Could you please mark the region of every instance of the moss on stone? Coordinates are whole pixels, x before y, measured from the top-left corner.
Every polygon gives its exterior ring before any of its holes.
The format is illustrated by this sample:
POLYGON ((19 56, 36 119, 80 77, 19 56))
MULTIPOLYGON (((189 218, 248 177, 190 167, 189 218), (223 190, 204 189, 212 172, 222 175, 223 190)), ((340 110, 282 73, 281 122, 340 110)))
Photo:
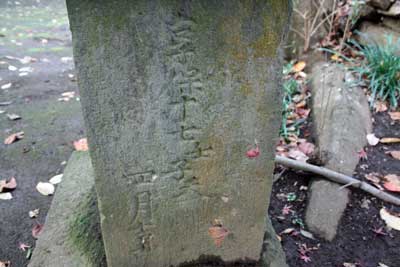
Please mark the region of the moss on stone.
POLYGON ((80 206, 71 222, 69 232, 69 237, 72 244, 74 246, 86 257, 93 267, 106 267, 106 259, 100 225, 100 218, 97 206, 97 200, 95 190, 93 187, 92 189, 80 206))

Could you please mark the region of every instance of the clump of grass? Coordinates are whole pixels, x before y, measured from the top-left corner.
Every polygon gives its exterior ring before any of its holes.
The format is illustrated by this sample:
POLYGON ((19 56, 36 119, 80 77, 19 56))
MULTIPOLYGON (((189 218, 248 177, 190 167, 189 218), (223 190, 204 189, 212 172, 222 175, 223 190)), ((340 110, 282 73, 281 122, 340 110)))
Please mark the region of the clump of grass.
POLYGON ((89 261, 93 266, 100 267, 106 267, 106 259, 104 247, 102 239, 100 224, 100 218, 97 203, 96 193, 93 187, 90 193, 78 208, 75 216, 70 225, 69 232, 69 236, 72 243, 89 261))
POLYGON ((377 99, 384 101, 388 100, 391 106, 395 109, 398 105, 398 101, 400 92, 400 56, 396 55, 396 51, 400 51, 400 38, 395 42, 392 36, 387 36, 386 44, 384 46, 380 46, 374 43, 363 47, 353 40, 352 43, 359 51, 364 58, 360 65, 352 68, 355 72, 359 74, 360 79, 364 78, 369 81, 369 88, 371 91, 371 105, 372 107, 377 99))
POLYGON ((351 46, 348 46, 356 57, 354 58, 350 58, 339 52, 331 49, 322 48, 319 50, 334 54, 340 57, 350 64, 349 69, 358 75, 358 85, 366 85, 371 92, 370 102, 370 106, 374 107, 376 100, 384 101, 388 100, 392 108, 397 108, 400 96, 400 56, 397 54, 400 50, 400 38, 395 42, 392 35, 386 35, 386 44, 382 46, 371 40, 366 35, 359 33, 362 37, 370 42, 370 44, 363 46, 354 40, 350 40, 349 42, 351 46), (361 56, 361 61, 359 56, 361 56))

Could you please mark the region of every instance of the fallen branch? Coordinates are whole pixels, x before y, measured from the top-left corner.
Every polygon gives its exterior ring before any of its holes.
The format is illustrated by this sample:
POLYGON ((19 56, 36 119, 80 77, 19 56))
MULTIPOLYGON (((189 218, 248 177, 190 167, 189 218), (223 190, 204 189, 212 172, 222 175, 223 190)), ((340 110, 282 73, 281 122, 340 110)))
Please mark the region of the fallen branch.
POLYGON ((338 183, 357 188, 367 192, 376 197, 387 202, 400 206, 400 199, 394 196, 380 190, 376 188, 369 184, 346 175, 321 167, 298 161, 290 159, 280 156, 276 156, 275 161, 277 163, 293 169, 300 170, 317 174, 323 176, 328 179, 338 183))

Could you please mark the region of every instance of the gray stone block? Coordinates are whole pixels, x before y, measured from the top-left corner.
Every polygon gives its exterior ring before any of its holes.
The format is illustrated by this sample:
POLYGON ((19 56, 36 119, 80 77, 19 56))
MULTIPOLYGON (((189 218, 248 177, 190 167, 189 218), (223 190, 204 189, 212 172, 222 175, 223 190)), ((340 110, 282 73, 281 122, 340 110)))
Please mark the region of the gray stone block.
POLYGON ((118 1, 67 0, 82 103, 95 174, 102 229, 109 267, 170 267, 197 260, 201 257, 217 257, 226 262, 245 260, 259 261, 266 223, 265 209, 268 205, 274 165, 274 147, 278 136, 280 116, 280 82, 282 65, 279 49, 288 21, 289 1, 274 0, 260 1, 227 0, 161 1, 145 0, 118 1), (246 151, 253 147, 257 138, 261 152, 258 158, 246 158, 246 151), (223 236, 209 234, 213 227, 223 228, 223 236))
POLYGON ((62 183, 58 187, 51 206, 47 216, 43 232, 36 243, 36 247, 33 252, 32 260, 30 262, 29 267, 100 267, 94 266, 90 260, 78 247, 74 245, 70 237, 70 232, 71 226, 81 205, 91 192, 94 185, 94 177, 89 155, 85 152, 75 152, 71 157, 65 170, 62 183))
MULTIPOLYGON (((358 152, 367 145, 366 135, 372 131, 372 125, 368 102, 361 88, 352 86, 354 82, 342 66, 328 63, 320 63, 313 68, 312 85, 313 97, 312 110, 319 157, 327 168, 348 175, 352 175, 359 161, 358 152)), ((330 241, 335 237, 338 225, 349 199, 350 190, 346 188, 339 190, 340 185, 327 181, 312 182, 308 206, 306 212, 306 222, 311 231, 330 241)))

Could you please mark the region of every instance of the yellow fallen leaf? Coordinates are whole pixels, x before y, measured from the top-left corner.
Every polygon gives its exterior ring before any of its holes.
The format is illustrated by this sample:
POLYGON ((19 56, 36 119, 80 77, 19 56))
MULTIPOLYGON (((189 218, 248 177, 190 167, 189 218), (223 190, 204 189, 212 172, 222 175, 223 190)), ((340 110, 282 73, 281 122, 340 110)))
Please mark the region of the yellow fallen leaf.
POLYGON ((380 142, 383 143, 387 144, 392 143, 400 143, 400 138, 396 138, 395 137, 391 138, 384 138, 380 139, 380 142))
POLYGON ((297 73, 298 72, 300 72, 304 70, 306 66, 306 62, 302 61, 300 61, 293 66, 293 71, 297 73))
POLYGON ((400 217, 395 216, 391 214, 384 208, 383 207, 380 211, 380 215, 382 219, 383 220, 384 220, 389 227, 398 231, 400 231, 400 217))
POLYGON ((341 61, 341 60, 338 54, 335 54, 331 56, 331 60, 334 61, 341 61))

